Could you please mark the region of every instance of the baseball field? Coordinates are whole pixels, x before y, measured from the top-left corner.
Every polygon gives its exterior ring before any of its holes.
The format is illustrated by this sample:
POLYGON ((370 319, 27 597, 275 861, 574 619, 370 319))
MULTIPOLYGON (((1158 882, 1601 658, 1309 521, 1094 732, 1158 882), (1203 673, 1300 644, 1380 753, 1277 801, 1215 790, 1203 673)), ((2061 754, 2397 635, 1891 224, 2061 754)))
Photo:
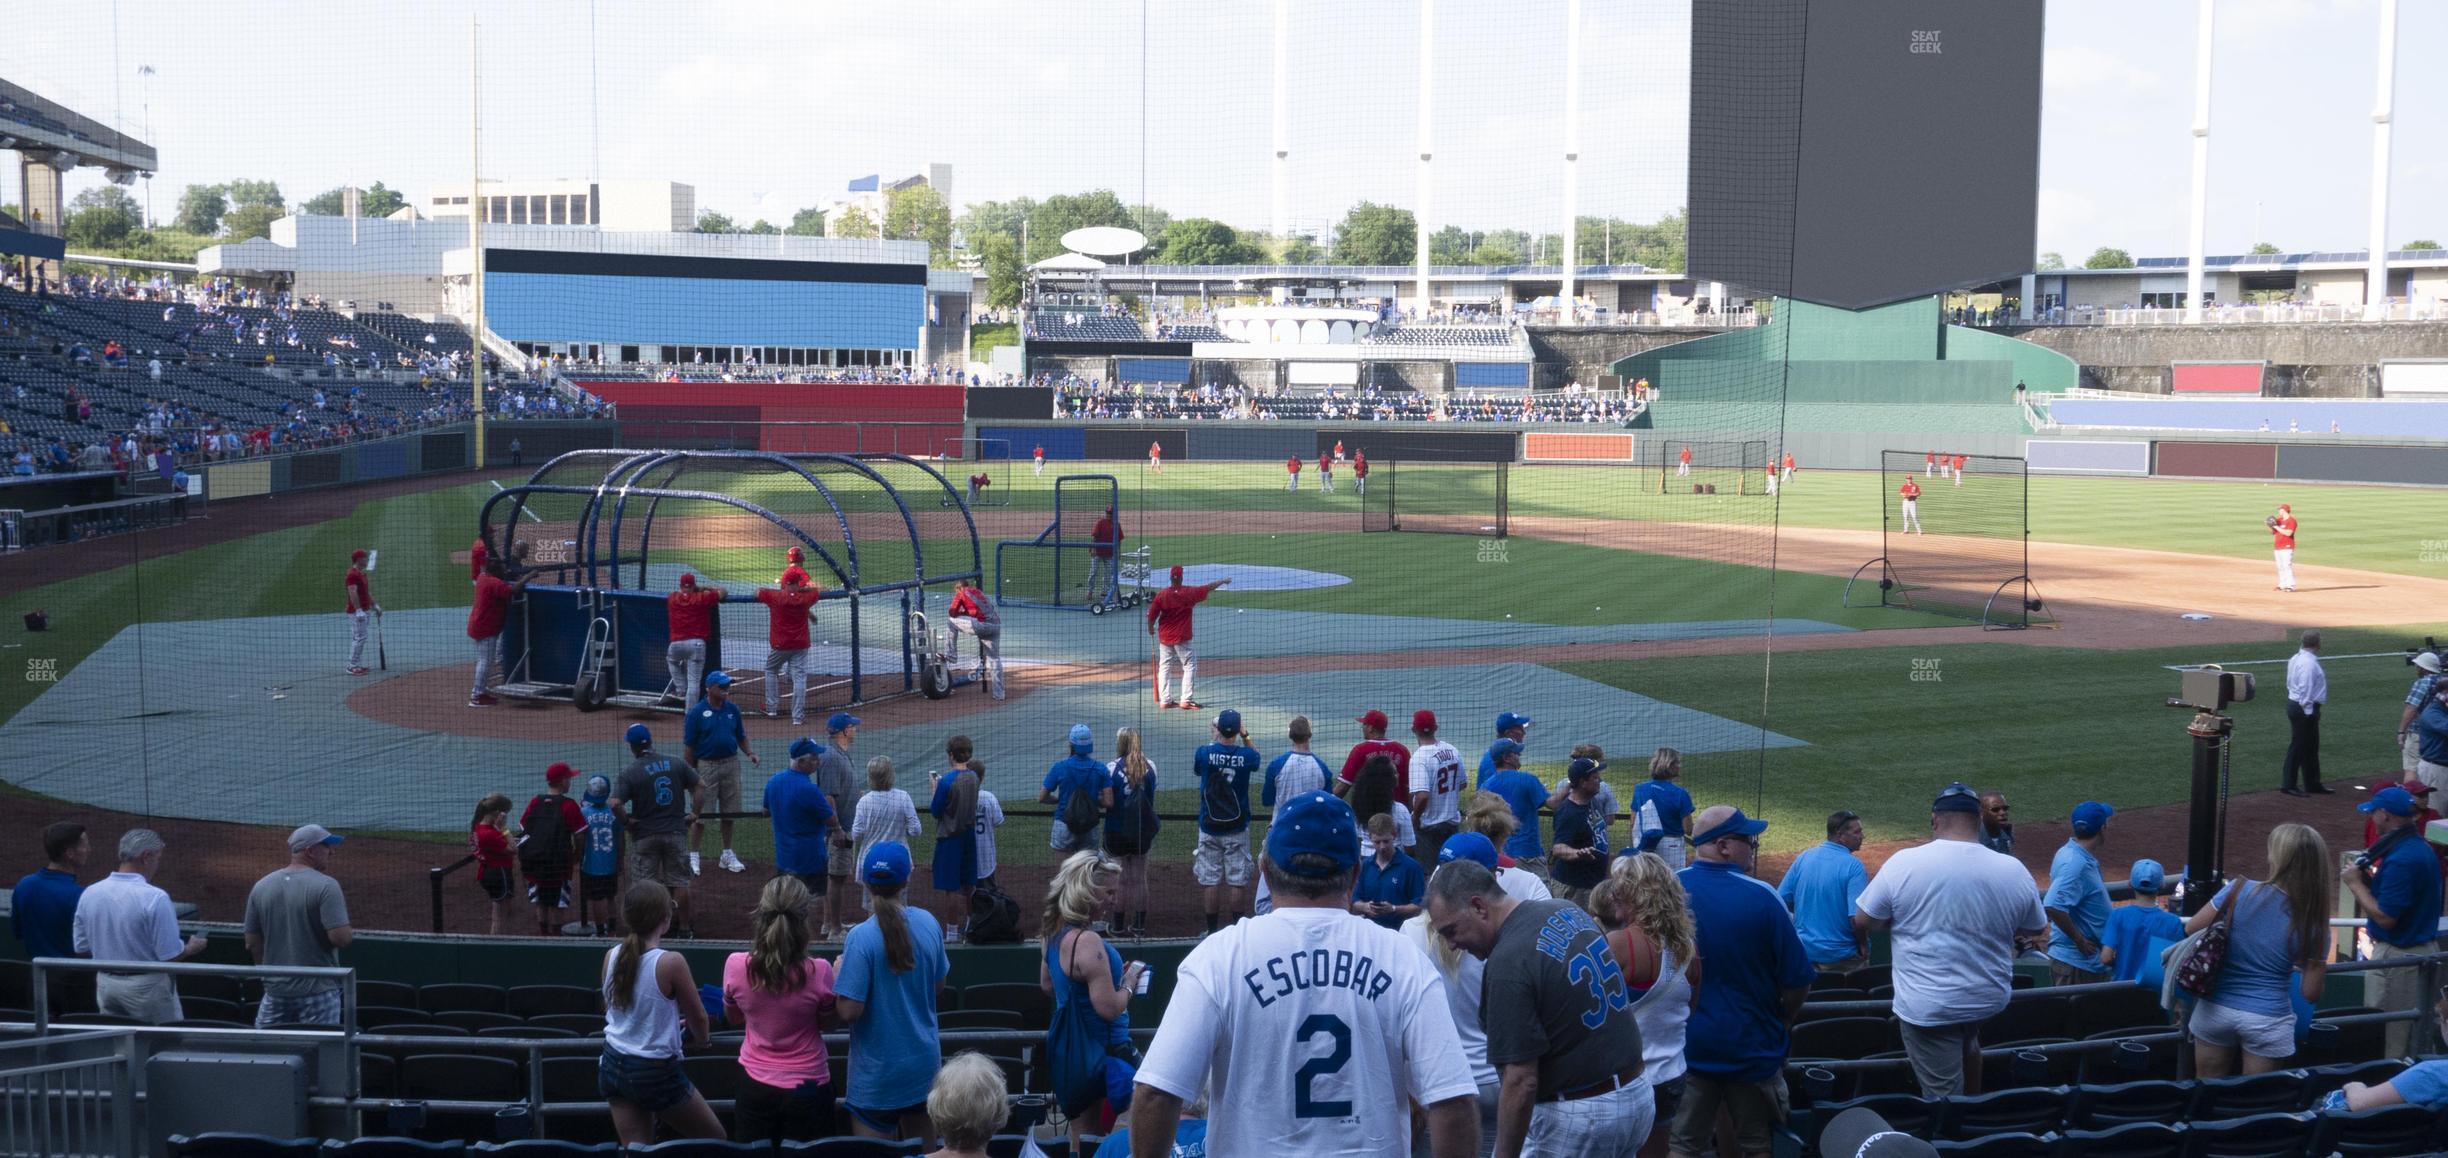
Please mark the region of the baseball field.
MULTIPOLYGON (((2301 628, 2324 629, 2332 708, 2323 751, 2332 784, 2357 785, 2393 768, 2407 646, 2448 630, 2448 540, 2433 539, 2439 496, 2416 489, 2042 476, 2029 481, 2030 571, 2056 627, 2004 633, 1924 610, 1843 604, 1847 577, 1880 554, 1883 481, 1875 472, 1801 472, 1778 495, 1661 493, 1655 471, 1579 466, 1512 466, 1508 535, 1366 533, 1352 478, 1287 492, 1280 463, 1056 463, 1038 478, 1022 461, 997 478, 1008 504, 973 512, 992 591, 995 545, 1044 530, 1058 473, 1115 475, 1126 542, 1199 582, 1235 577, 1197 612, 1198 700, 1242 711, 1263 754, 1280 753, 1289 717, 1306 713, 1332 762, 1356 739, 1359 712, 1436 710, 1447 738, 1475 761, 1500 710, 1532 715, 1528 765, 1552 779, 1574 743, 1603 744, 1618 798, 1628 798, 1659 744, 1685 751, 1686 785, 1701 803, 1734 803, 1772 820, 1767 846, 1786 854, 1814 843, 1829 809, 1861 812, 1874 842, 1916 836, 1935 788, 1953 778, 2008 792, 2019 822, 2040 833, 2085 798, 2165 818, 2186 799, 2186 715, 2166 708, 2180 664, 2234 663, 2262 677, 2262 697, 2236 709, 2235 791, 2273 790, 2286 740, 2281 668, 2301 628), (2298 592, 2276 593, 2263 517, 2284 500, 2301 521, 2298 592)), ((319 821, 356 834, 365 883, 351 888, 376 925, 423 923, 423 868, 455 860, 474 801, 493 790, 524 800, 554 759, 608 775, 626 760, 616 738, 633 719, 677 734, 676 716, 534 704, 468 709, 467 548, 493 479, 458 480, 216 505, 206 521, 0 561, 11 617, 42 609, 50 630, 10 634, 25 678, 0 685, 0 762, 22 851, 36 826, 63 815, 153 817, 192 858, 205 918, 229 917, 275 842, 260 831, 319 821), (385 670, 348 676, 339 577, 355 548, 375 549, 385 670)), ((1008 700, 966 686, 945 701, 906 696, 866 704, 854 757, 889 756, 915 797, 949 733, 974 736, 1009 820, 997 839, 1009 889, 1028 896, 1051 861, 1036 786, 1073 722, 1090 723, 1108 757, 1116 728, 1141 729, 1172 812, 1196 808, 1184 774, 1212 714, 1162 711, 1149 691, 1151 644, 1139 615, 1007 608, 1008 700)), ((679 554, 699 574, 741 590, 772 579, 782 560, 712 540, 679 554)), ((1186 929, 1197 906, 1186 872, 1193 825, 1177 820, 1158 839, 1156 884, 1186 929)), ((706 881, 710 933, 741 926, 758 872, 706 881)), ((750 801, 795 734, 786 720, 754 719, 750 801)), ((2336 832, 2361 830, 2347 793, 2291 806, 2336 832)), ((897 653, 897 606, 860 609, 864 647, 897 653)), ((1936 484, 1920 502, 1931 541, 1947 542, 1952 488, 1936 484)), ((771 861, 765 825, 746 820, 735 847, 753 864, 771 861)), ((763 636, 760 607, 726 607, 726 638, 763 636)), ((819 643, 842 649, 849 610, 820 604, 819 643)), ((472 881, 453 882, 453 927, 479 920, 472 881)), ((760 672, 734 659, 745 706, 761 707, 760 672)), ((2182 860, 2181 840, 2117 855, 2182 860)), ((1423 489, 1437 468, 1402 465, 1408 485, 1423 489)), ((819 693, 808 710, 812 725, 839 706, 819 693)), ((2169 841, 2165 824, 2130 839, 2169 841)), ((2260 856, 2237 846, 2231 869, 2260 856)))

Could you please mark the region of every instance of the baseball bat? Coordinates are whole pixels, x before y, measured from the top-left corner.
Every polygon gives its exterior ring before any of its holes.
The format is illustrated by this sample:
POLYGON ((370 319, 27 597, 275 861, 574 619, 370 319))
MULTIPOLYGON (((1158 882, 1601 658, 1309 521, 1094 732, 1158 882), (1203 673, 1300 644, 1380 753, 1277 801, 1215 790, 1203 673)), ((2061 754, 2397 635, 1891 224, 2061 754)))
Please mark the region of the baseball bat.
POLYGON ((378 654, 378 663, 380 670, 388 671, 387 656, 387 643, 385 637, 383 625, 383 616, 378 611, 375 616, 378 654))

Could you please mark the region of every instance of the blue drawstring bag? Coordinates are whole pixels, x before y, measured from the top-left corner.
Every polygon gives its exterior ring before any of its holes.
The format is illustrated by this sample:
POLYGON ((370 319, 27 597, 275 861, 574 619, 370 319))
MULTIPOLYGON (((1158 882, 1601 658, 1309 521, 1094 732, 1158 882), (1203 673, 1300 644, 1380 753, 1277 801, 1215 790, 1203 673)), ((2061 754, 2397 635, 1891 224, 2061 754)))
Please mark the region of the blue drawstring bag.
POLYGON ((722 988, 719 984, 709 983, 699 986, 699 992, 710 1021, 718 1024, 722 1023, 724 1016, 724 996, 722 988))

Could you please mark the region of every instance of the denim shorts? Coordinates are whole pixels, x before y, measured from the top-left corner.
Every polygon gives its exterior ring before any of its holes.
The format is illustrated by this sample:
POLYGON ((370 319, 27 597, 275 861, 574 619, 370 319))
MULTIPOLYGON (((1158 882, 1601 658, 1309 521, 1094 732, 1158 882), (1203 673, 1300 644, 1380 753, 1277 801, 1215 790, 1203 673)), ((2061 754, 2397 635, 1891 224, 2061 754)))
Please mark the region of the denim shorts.
POLYGON ((607 1100, 625 1101, 648 1113, 658 1113, 686 1101, 694 1089, 682 1066, 681 1059, 638 1057, 607 1048, 599 1056, 598 1093, 607 1100))

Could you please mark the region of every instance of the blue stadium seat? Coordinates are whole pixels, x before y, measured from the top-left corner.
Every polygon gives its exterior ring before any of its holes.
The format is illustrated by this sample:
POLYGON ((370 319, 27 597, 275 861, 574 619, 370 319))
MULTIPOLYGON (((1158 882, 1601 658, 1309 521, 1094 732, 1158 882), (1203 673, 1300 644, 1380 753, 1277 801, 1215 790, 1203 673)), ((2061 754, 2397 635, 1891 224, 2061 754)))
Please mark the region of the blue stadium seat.
POLYGON ((555 1158, 559 1156, 619 1154, 623 1148, 617 1143, 586 1144, 556 1139, 525 1139, 509 1142, 481 1142, 472 1147, 471 1153, 486 1155, 499 1154, 516 1156, 520 1158, 555 1158))
POLYGON ((814 1158, 898 1158, 909 1155, 921 1155, 927 1151, 921 1141, 892 1142, 871 1138, 836 1137, 807 1142, 788 1142, 782 1148, 782 1152, 804 1155, 814 1158))
POLYGON ((1997 1134, 2051 1134, 2064 1122, 2069 1090, 2064 1087, 2035 1087, 1943 1099, 1939 1107, 1936 1134, 1949 1139, 1966 1139, 1997 1134))
POLYGON ((2298 1071, 2282 1070, 2266 1073, 2198 1081, 2188 1117, 2195 1120, 2245 1118, 2273 1114, 2287 1114, 2303 1110, 2308 1103, 2307 1085, 2304 1074, 2298 1071))
POLYGON ((1943 1140, 1931 1143, 1937 1153, 1947 1155, 1962 1155, 1968 1158, 2055 1158, 2054 1140, 2039 1135, 2019 1132, 1992 1134, 1969 1140, 1943 1140))
POLYGON ((235 1132, 208 1132, 196 1135, 173 1135, 167 1141, 170 1158, 316 1158, 321 1152, 320 1142, 312 1138, 280 1138, 262 1134, 235 1132))
POLYGON ((2305 1114, 2267 1114, 2258 1116, 2191 1123, 2187 1129, 2187 1158, 2297 1158, 2307 1151, 2316 1122, 2313 1116, 2305 1114))
POLYGON ((335 1139, 324 1142, 323 1151, 326 1158, 424 1158, 437 1155, 454 1157, 466 1154, 466 1144, 458 1141, 426 1141, 402 1137, 376 1136, 344 1141, 335 1139))
POLYGON ((732 1155, 774 1153, 772 1144, 766 1140, 741 1141, 698 1139, 677 1139, 651 1145, 630 1147, 628 1153, 635 1155, 651 1154, 675 1158, 721 1158, 732 1155))
POLYGON ((2349 1158, 2383 1158, 2436 1150, 2448 1142, 2448 1125, 2440 1116, 2417 1105, 2400 1104, 2357 1112, 2335 1112, 2322 1114, 2313 1134, 2310 1152, 2317 1154, 2339 1154, 2349 1158))
POLYGON ((2066 1118, 2067 1124, 2088 1130, 2101 1131, 2128 1124, 2154 1122, 2169 1123, 2181 1121, 2192 1102, 2195 1093, 2191 1082, 2148 1080, 2104 1085, 2088 1084, 2075 1087, 2066 1118))
POLYGON ((2055 1158, 2183 1158, 2187 1144, 2184 1126, 2166 1121, 2141 1121, 2128 1123, 2102 1130, 2068 1130, 2059 1136, 2055 1158))

